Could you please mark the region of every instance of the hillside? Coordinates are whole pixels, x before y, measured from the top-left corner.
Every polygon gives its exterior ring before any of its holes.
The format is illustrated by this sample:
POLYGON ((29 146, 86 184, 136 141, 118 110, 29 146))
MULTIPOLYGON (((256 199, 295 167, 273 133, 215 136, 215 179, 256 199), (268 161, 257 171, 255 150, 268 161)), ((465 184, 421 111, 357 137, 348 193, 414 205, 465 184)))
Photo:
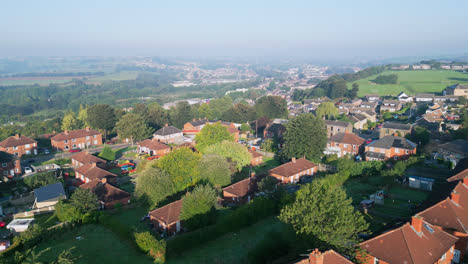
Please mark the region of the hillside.
MULTIPOLYGON (((410 95, 414 95, 418 93, 427 92, 440 92, 447 86, 459 83, 468 83, 468 74, 449 70, 429 70, 425 71, 385 71, 379 75, 397 74, 398 76, 398 84, 386 84, 380 85, 372 82, 378 75, 374 75, 367 78, 355 81, 355 83, 359 84, 359 91, 358 96, 361 97, 367 94, 390 95, 396 95, 402 91, 410 95)), ((354 82, 352 82, 347 84, 350 89, 354 82)))

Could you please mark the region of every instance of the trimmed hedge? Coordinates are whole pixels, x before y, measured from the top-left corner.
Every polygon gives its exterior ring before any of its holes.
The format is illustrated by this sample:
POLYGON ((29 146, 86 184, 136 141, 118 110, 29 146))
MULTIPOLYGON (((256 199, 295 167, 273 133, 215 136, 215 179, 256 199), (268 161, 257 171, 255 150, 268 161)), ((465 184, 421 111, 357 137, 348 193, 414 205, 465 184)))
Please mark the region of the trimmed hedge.
POLYGON ((135 241, 139 248, 144 252, 148 254, 155 259, 155 263, 164 263, 165 261, 166 242, 163 240, 159 240, 154 237, 150 232, 146 231, 148 232, 134 233, 135 241))

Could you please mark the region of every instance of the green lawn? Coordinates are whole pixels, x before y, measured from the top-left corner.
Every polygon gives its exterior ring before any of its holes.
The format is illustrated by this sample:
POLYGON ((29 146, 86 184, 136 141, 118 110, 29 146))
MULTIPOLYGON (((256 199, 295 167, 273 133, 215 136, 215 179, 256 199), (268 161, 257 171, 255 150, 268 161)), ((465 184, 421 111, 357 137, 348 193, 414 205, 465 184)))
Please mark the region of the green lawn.
POLYGON ((241 230, 242 231, 227 234, 215 240, 202 245, 199 247, 186 252, 178 256, 167 259, 167 264, 198 263, 248 263, 247 256, 248 252, 259 243, 268 232, 281 228, 282 224, 276 217, 270 217, 251 226, 241 230))
POLYGON ((44 243, 39 244, 36 250, 37 252, 44 251, 38 261, 50 263, 64 250, 74 247, 73 256, 80 256, 76 263, 94 263, 98 264, 105 263, 153 263, 151 259, 128 244, 124 242, 109 230, 99 225, 85 225, 70 232, 66 233, 58 240, 50 240, 44 243), (76 238, 81 236, 81 240, 76 238))
POLYGON ((119 221, 123 224, 128 225, 138 230, 143 230, 145 231, 149 229, 147 222, 142 222, 140 221, 143 216, 147 215, 149 211, 145 208, 141 206, 136 207, 128 209, 124 209, 120 212, 116 212, 112 214, 115 219, 119 221))
MULTIPOLYGON (((356 81, 355 83, 359 84, 359 91, 358 96, 362 97, 367 94, 390 95, 396 95, 402 91, 410 95, 414 95, 418 93, 427 92, 433 93, 434 92, 441 92, 446 87, 458 83, 468 83, 468 74, 447 70, 424 70, 419 71, 387 71, 380 73, 385 75, 394 73, 398 75, 398 84, 379 85, 372 82, 378 75, 374 75, 367 78, 356 81)), ((347 85, 351 88, 352 82, 347 85)))
POLYGON ((135 188, 135 184, 131 183, 133 182, 130 182, 117 186, 121 189, 127 192, 132 194, 133 192, 134 194, 135 188))
POLYGON ((129 80, 133 80, 137 78, 138 74, 138 72, 127 71, 123 71, 117 73, 107 74, 103 76, 99 76, 91 78, 89 78, 87 82, 92 83, 97 83, 107 81, 116 81, 129 80))

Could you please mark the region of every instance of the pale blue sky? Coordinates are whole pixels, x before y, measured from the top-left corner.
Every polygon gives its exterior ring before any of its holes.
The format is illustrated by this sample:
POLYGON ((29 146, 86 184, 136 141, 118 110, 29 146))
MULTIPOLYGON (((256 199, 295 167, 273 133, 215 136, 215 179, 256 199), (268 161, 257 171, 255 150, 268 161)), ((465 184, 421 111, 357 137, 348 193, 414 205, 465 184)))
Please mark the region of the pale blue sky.
POLYGON ((151 0, 145 1, 115 0, 111 1, 97 0, 58 0, 2 1, 0 8, 0 56, 74 55, 103 55, 214 56, 297 56, 314 58, 361 57, 383 57, 417 55, 434 55, 464 53, 468 52, 468 0, 462 0, 394 0, 390 1, 376 0, 271 1, 218 0, 214 1, 151 0))

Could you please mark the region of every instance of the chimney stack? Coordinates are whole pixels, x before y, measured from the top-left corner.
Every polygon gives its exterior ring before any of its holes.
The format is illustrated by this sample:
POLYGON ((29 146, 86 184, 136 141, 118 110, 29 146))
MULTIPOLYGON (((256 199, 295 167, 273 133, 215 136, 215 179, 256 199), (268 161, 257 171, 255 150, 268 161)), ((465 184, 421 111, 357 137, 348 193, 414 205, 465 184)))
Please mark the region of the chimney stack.
POLYGON ((460 194, 456 193, 457 192, 452 192, 451 195, 451 200, 457 205, 459 205, 460 199, 460 194))
POLYGON ((107 178, 105 177, 101 179, 101 183, 104 183, 102 184, 107 183, 107 178))
POLYGON ((314 251, 309 254, 309 263, 312 264, 323 264, 324 262, 324 258, 322 253, 316 248, 314 251))
POLYGON ((414 216, 413 215, 411 224, 416 231, 416 232, 421 233, 422 231, 423 222, 423 218, 419 216, 414 216))
POLYGON ((296 163, 296 158, 294 156, 292 159, 293 164, 294 163, 296 163))
POLYGON ((18 139, 20 138, 20 134, 15 134, 15 138, 18 139))
POLYGON ((90 131, 90 127, 86 127, 86 131, 90 131))
POLYGON ((70 131, 66 130, 63 132, 67 135, 70 133, 68 132, 70 131))
POLYGON ((168 127, 168 124, 166 122, 165 127, 168 127))
POLYGON ((256 174, 255 172, 252 172, 251 175, 252 178, 254 178, 256 174))
POLYGON ((91 164, 93 168, 96 167, 96 162, 95 162, 91 163, 91 164))

